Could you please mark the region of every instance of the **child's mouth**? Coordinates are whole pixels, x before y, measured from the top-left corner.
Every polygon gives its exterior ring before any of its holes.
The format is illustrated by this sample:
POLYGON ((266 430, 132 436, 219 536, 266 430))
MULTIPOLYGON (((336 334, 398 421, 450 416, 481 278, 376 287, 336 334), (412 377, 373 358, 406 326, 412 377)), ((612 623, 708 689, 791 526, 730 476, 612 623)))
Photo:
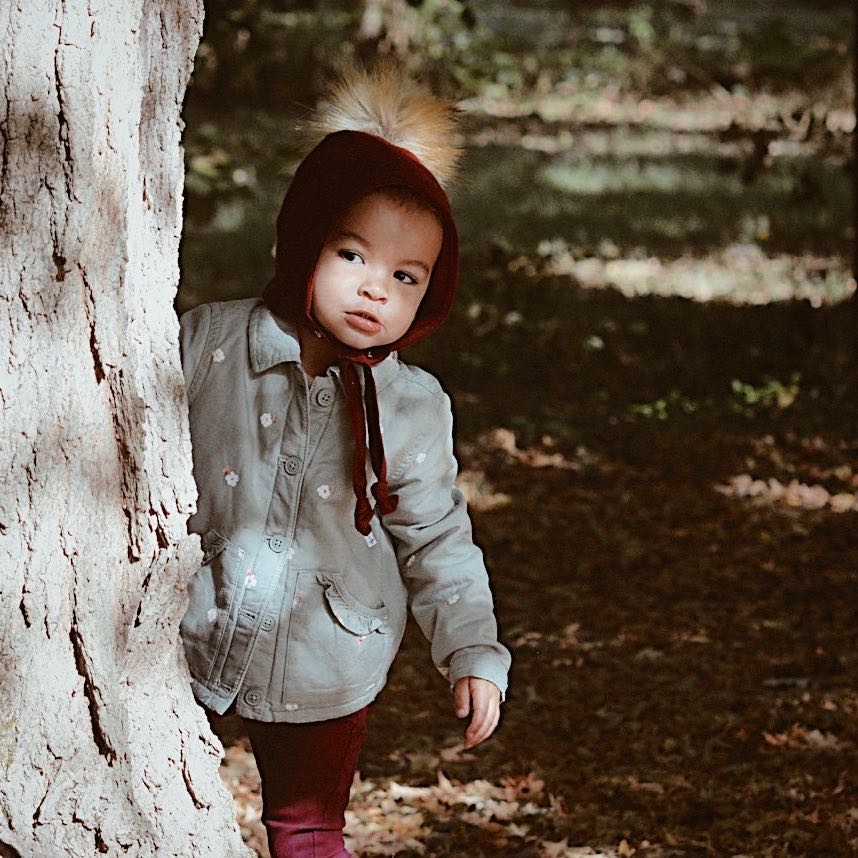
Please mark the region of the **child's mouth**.
POLYGON ((377 317, 367 311, 359 310, 354 311, 348 311, 345 316, 347 324, 360 332, 373 334, 377 333, 381 330, 382 326, 377 317))

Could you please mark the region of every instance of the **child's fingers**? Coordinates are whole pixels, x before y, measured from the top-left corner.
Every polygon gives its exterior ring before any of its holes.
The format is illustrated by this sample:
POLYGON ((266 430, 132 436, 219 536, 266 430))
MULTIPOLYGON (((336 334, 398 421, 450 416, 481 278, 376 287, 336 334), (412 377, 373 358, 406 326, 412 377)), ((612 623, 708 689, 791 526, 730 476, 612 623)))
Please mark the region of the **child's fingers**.
POLYGON ((462 718, 466 717, 470 711, 470 698, 469 677, 462 677, 454 684, 454 706, 457 717, 462 718))
POLYGON ((491 736, 499 723, 500 711, 499 705, 496 705, 493 717, 484 735, 479 741, 483 741, 491 736))
POLYGON ((499 719, 500 710, 498 698, 493 695, 479 693, 475 691, 473 704, 474 712, 471 722, 465 734, 465 748, 472 747, 486 739, 494 731, 499 719))
POLYGON ((477 745, 489 737, 494 730, 499 720, 499 707, 492 705, 486 713, 484 719, 478 722, 473 723, 466 733, 464 746, 466 749, 477 745))
POLYGON ((476 710, 470 725, 465 733, 465 748, 472 748, 490 736, 493 728, 494 715, 489 707, 478 720, 476 710))

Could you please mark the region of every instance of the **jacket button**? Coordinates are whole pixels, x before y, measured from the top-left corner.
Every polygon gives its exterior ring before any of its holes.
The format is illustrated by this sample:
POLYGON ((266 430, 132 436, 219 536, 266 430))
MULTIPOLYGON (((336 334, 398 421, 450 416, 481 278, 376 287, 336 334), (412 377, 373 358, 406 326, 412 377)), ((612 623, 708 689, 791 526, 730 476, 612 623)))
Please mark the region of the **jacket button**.
POLYGON ((290 703, 284 705, 284 709, 288 711, 294 711, 298 709, 299 708, 298 704, 290 703))
POLYGON ((254 706, 258 705, 261 700, 261 695, 256 689, 250 689, 245 692, 243 696, 244 700, 249 706, 254 706))
POLYGON ((274 618, 269 615, 264 618, 261 624, 262 629, 268 631, 272 629, 274 625, 274 618))
POLYGON ((268 539, 269 546, 274 553, 279 553, 283 551, 286 545, 286 540, 281 536, 273 536, 268 539))
POLYGON ((283 465, 285 473, 290 476, 297 474, 300 469, 300 459, 294 456, 290 456, 285 461, 283 465))
POLYGON ((322 407, 328 407, 334 402, 334 395, 332 391, 325 389, 320 389, 317 393, 315 399, 317 404, 322 407))

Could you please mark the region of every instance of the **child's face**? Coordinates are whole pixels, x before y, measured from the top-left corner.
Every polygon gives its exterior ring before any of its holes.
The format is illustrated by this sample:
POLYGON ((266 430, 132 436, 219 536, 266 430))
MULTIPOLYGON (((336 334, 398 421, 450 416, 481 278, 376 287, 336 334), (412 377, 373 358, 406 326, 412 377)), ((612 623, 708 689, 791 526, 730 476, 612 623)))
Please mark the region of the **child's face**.
POLYGON ((312 308, 316 319, 331 335, 348 346, 363 349, 396 341, 409 329, 428 286, 432 270, 442 244, 443 234, 441 226, 431 213, 423 210, 411 211, 376 192, 362 198, 348 210, 323 247, 316 266, 312 308))

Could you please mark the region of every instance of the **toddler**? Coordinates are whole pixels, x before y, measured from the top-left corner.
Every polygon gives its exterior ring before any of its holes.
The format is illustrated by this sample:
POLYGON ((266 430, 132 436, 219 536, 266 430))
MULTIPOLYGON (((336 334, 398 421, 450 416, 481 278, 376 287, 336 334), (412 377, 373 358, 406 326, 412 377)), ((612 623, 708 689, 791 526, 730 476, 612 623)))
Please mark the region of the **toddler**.
POLYGON ((181 350, 187 388, 198 506, 188 529, 200 534, 204 561, 189 585, 189 606, 180 627, 197 701, 215 713, 238 712, 247 730, 261 776, 264 824, 273 858, 344 858, 344 814, 365 728, 368 706, 381 691, 403 635, 408 607, 431 644, 431 661, 451 685, 456 715, 469 718, 464 747, 476 746, 494 732, 506 687, 511 655, 499 641, 483 554, 473 543, 465 501, 456 487, 450 400, 432 375, 399 361, 397 351, 433 333, 450 310, 457 282, 458 236, 445 191, 460 153, 451 145, 452 107, 422 91, 389 63, 369 73, 347 68, 307 127, 315 145, 297 169, 278 215, 275 273, 260 297, 199 305, 181 316, 181 350))

